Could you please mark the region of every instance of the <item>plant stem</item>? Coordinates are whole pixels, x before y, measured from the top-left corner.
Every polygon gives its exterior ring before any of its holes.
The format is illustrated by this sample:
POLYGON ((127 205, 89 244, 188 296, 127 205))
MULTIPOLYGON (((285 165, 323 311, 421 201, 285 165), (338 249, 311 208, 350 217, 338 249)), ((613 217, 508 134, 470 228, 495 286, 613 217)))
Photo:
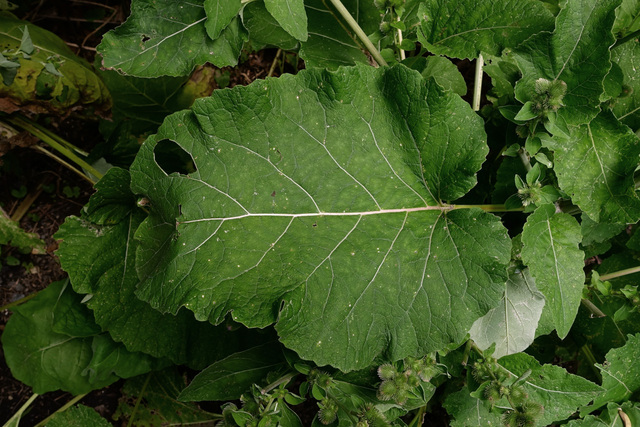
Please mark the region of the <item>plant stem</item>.
POLYGON ((11 308, 12 307, 20 305, 35 297, 41 291, 36 291, 24 297, 0 307, 0 312, 11 308))
POLYGON ((281 54, 282 50, 280 49, 278 49, 276 53, 275 57, 269 70, 267 77, 272 77, 275 70, 275 68, 278 62, 279 55, 281 54))
POLYGON ((20 419, 21 419, 22 415, 24 412, 33 402, 38 396, 38 394, 34 393, 12 417, 6 422, 5 426, 13 425, 17 426, 20 419))
POLYGON ((479 111, 480 107, 480 100, 482 87, 483 73, 484 60, 482 54, 479 54, 477 60, 475 69, 474 88, 472 107, 474 111, 479 111))
POLYGON ((81 177, 89 182, 93 185, 95 184, 95 181, 78 169, 63 159, 40 146, 37 145, 33 148, 50 157, 61 164, 77 174, 81 177))
MULTIPOLYGON (((405 51, 400 47, 403 41, 403 37, 402 30, 398 28, 397 30, 398 42, 400 59, 401 61, 405 59, 406 59, 405 51)), ((400 22, 400 18, 401 17, 397 16, 397 21, 400 22)))
POLYGON ((532 168, 529 157, 528 156, 525 152, 524 148, 521 147, 518 151, 518 154, 527 172, 531 170, 532 168))
POLYGON ((604 281, 627 275, 636 273, 640 272, 640 266, 636 266, 638 267, 634 267, 626 269, 603 275, 600 276, 600 280, 604 281))
MULTIPOLYGON (((8 117, 7 121, 29 132, 40 139, 47 144, 94 176, 98 179, 102 178, 102 174, 78 156, 68 147, 69 143, 62 144, 58 141, 56 141, 57 137, 55 138, 51 137, 48 133, 43 131, 36 126, 19 117, 8 117)), ((94 181, 87 177, 87 179, 94 183, 94 181)))
POLYGON ((640 30, 637 30, 617 40, 611 48, 612 49, 614 49, 631 40, 640 36, 640 30))
POLYGON ((83 394, 81 394, 76 396, 48 417, 36 425, 35 427, 42 427, 46 426, 50 419, 58 413, 59 413, 63 412, 86 396, 87 393, 83 394))
POLYGON ((424 420, 427 408, 425 404, 425 406, 420 407, 416 415, 412 420, 409 425, 409 427, 419 427, 424 425, 424 420))
POLYGON ((504 204, 485 204, 483 205, 450 205, 450 210, 459 209, 465 209, 478 208, 483 210, 486 212, 520 212, 524 210, 524 207, 522 207, 511 209, 506 209, 504 204))
POLYGON ((19 122, 27 124, 37 129, 41 132, 47 135, 52 139, 56 141, 60 144, 73 151, 85 157, 89 155, 86 151, 80 149, 74 145, 59 136, 55 133, 42 126, 36 122, 32 121, 25 117, 19 115, 17 116, 11 116, 19 122))
POLYGON ((583 306, 588 309, 591 314, 591 317, 595 317, 599 318, 606 317, 606 314, 601 311, 598 307, 589 300, 585 299, 582 299, 581 302, 583 306))
POLYGON ((330 0, 333 5, 362 42, 373 57, 376 62, 381 66, 386 66, 388 65, 379 52, 350 13, 345 7, 340 0, 330 0))
POLYGON ((132 411, 131 415, 127 424, 127 427, 131 426, 135 417, 135 415, 146 390, 148 384, 152 374, 151 371, 147 376, 144 383, 139 395, 136 400, 136 402, 132 411))
POLYGON ((281 384, 285 384, 288 382, 297 375, 297 372, 293 372, 286 375, 285 375, 274 382, 268 385, 260 391, 263 393, 267 393, 279 386, 281 384))

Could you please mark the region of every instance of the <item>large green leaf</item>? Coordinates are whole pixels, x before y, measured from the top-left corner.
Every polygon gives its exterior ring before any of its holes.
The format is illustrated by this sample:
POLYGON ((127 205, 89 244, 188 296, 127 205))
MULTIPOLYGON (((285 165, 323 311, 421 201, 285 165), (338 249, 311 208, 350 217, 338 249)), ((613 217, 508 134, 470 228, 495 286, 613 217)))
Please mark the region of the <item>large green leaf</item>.
POLYGON ((620 38, 640 29, 640 1, 636 0, 623 0, 620 6, 616 11, 616 19, 613 27, 613 31, 616 36, 620 38))
POLYGON ((6 86, 0 78, 0 108, 3 112, 10 113, 19 110, 26 110, 36 113, 47 113, 66 114, 73 108, 89 106, 95 110, 104 112, 111 107, 111 98, 108 91, 89 63, 75 55, 62 39, 52 33, 26 21, 18 20, 8 13, 0 16, 0 43, 4 55, 11 59, 16 54, 17 56, 13 62, 20 64, 12 83, 6 86), (24 52, 17 52, 26 31, 29 36, 32 46, 29 50, 28 55, 24 52))
MULTIPOLYGON (((308 21, 308 39, 301 44, 300 57, 305 60, 306 67, 317 67, 335 69, 343 65, 353 65, 357 63, 368 63, 369 59, 363 51, 364 49, 354 33, 350 30, 350 26, 341 18, 339 13, 325 0, 306 0, 305 5, 308 21)), ((349 0, 344 0, 343 3, 366 34, 370 34, 378 29, 380 22, 379 13, 371 1, 349 0)))
MULTIPOLYGON (((76 394, 80 394, 104 387, 123 377, 136 375, 147 372, 157 365, 150 357, 141 353, 130 353, 120 344, 114 343, 106 333, 93 336, 75 336, 56 332, 53 327, 58 304, 64 304, 68 300, 75 304, 80 304, 80 296, 74 293, 66 285, 68 281, 59 281, 52 284, 27 303, 13 309, 14 313, 7 324, 2 336, 3 349, 7 363, 15 377, 33 388, 34 392, 40 394, 55 390, 63 390, 76 394), (119 360, 108 361, 104 356, 116 352, 119 360)), ((93 318, 88 317, 83 320, 93 325, 93 318)))
POLYGON ((306 41, 308 37, 307 24, 307 17, 303 0, 264 0, 266 8, 286 32, 298 40, 302 41, 306 41))
POLYGON ((516 97, 522 102, 532 101, 536 95, 536 81, 541 78, 552 82, 563 81, 567 87, 563 102, 564 106, 558 110, 558 114, 566 123, 576 125, 587 123, 595 117, 601 109, 596 101, 604 91, 603 81, 611 66, 609 48, 615 40, 611 32, 611 28, 615 17, 615 10, 622 0, 577 0, 565 2, 556 19, 556 27, 553 33, 544 32, 532 37, 517 48, 515 57, 524 76, 516 87, 516 97))
MULTIPOLYGON (((243 339, 241 331, 232 334, 224 327, 214 327, 207 322, 197 322, 189 311, 182 310, 175 316, 160 313, 135 297, 134 293, 138 280, 135 270, 135 252, 138 245, 133 239, 134 232, 145 215, 135 207, 135 202, 129 190, 129 174, 124 169, 112 168, 95 187, 99 190, 92 197, 88 205, 86 218, 69 217, 56 234, 56 238, 62 239, 58 253, 62 266, 68 273, 75 290, 80 293, 92 295, 87 304, 94 312, 96 322, 116 340, 124 343, 130 351, 140 351, 159 357, 166 357, 177 363, 186 363, 195 368, 201 368, 234 351, 243 339)), ((258 335, 252 338, 258 340, 258 335)))
POLYGON ((136 264, 141 281, 137 294, 158 309, 175 313, 182 305, 193 311, 198 319, 219 323, 231 310, 233 319, 252 327, 263 327, 275 322, 282 342, 306 358, 348 370, 367 366, 381 353, 392 360, 436 350, 462 340, 473 322, 497 304, 504 289, 510 242, 498 218, 478 210, 453 210, 444 201, 459 199, 475 184, 475 175, 487 152, 481 121, 457 95, 443 91, 439 85, 402 66, 380 69, 362 66, 330 72, 313 70, 215 93, 210 98, 198 100, 190 110, 168 117, 156 136, 147 139, 132 167, 132 190, 148 198, 151 214, 139 227, 135 238, 140 240, 136 264), (169 143, 179 146, 190 155, 197 170, 188 175, 163 170, 155 160, 154 150, 169 143))
POLYGON ((503 298, 498 307, 492 309, 484 316, 476 321, 470 331, 471 337, 481 350, 486 350, 494 343, 496 344, 493 356, 497 358, 525 350, 533 342, 545 301, 544 297, 537 289, 528 269, 522 270, 516 270, 510 271, 503 298))
POLYGON ((524 353, 520 353, 504 357, 499 360, 499 364, 516 377, 520 377, 530 370, 530 374, 522 384, 527 392, 530 400, 543 406, 544 410, 537 424, 543 426, 548 425, 555 421, 564 420, 574 413, 578 407, 589 402, 598 396, 602 391, 601 387, 579 376, 571 374, 561 367, 547 364, 541 365, 531 356, 524 353))
POLYGON ((428 0, 421 3, 418 13, 420 20, 418 39, 430 52, 457 58, 476 58, 480 52, 498 56, 506 48, 514 48, 531 36, 542 31, 549 31, 553 29, 553 16, 538 0, 483 0, 479 1, 459 0, 428 0))
POLYGON ((524 246, 522 250, 522 259, 529 267, 539 289, 545 297, 551 309, 558 336, 562 338, 566 337, 576 316, 582 295, 584 280, 583 264, 584 255, 578 246, 581 240, 581 232, 579 223, 569 214, 555 212, 555 205, 545 205, 536 209, 534 213, 528 217, 522 233, 522 239, 524 246))
POLYGON ((572 129, 568 139, 557 137, 543 141, 546 146, 554 151, 555 161, 554 169, 558 178, 559 185, 586 214, 597 222, 620 223, 636 223, 640 217, 640 200, 635 192, 634 173, 640 154, 640 139, 627 127, 621 124, 609 111, 600 114, 589 123, 572 129))
POLYGON ((103 56, 103 66, 109 69, 115 69, 126 74, 142 77, 175 76, 189 75, 195 66, 209 62, 219 67, 236 65, 245 37, 239 18, 233 18, 215 41, 208 37, 205 22, 208 18, 203 4, 204 0, 196 0, 189 2, 176 2, 172 0, 133 0, 131 7, 131 14, 125 23, 104 35, 98 50, 103 56))

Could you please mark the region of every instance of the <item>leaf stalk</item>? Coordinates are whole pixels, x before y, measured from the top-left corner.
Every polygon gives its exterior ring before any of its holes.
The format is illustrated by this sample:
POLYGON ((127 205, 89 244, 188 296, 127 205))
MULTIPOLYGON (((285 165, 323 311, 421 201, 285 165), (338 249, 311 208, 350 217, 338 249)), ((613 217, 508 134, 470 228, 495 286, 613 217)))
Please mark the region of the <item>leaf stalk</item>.
POLYGON ((630 268, 621 270, 612 273, 606 274, 600 276, 600 280, 604 281, 620 277, 627 275, 634 274, 640 272, 640 266, 630 268))
POLYGON ((387 66, 387 63, 376 48, 371 41, 340 0, 330 0, 333 5, 362 42, 379 66, 387 66))

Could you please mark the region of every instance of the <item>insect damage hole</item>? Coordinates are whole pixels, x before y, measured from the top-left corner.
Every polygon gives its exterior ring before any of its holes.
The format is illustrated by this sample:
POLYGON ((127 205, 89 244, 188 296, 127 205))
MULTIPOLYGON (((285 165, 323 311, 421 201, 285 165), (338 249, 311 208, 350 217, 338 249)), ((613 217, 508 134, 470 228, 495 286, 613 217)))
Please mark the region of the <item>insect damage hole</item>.
POLYGON ((175 173, 186 175, 193 173, 197 171, 194 161, 190 154, 181 147, 174 141, 167 139, 163 139, 157 143, 154 149, 154 160, 163 171, 168 175, 175 173))

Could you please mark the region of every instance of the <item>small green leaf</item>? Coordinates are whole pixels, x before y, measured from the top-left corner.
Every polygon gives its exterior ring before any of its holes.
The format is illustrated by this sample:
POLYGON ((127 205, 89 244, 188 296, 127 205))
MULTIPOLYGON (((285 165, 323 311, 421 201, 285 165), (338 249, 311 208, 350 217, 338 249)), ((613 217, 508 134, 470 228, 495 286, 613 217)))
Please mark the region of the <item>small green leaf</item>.
POLYGON ((576 411, 578 407, 587 403, 596 398, 603 391, 601 387, 579 376, 571 374, 561 367, 547 364, 542 365, 533 357, 524 353, 520 353, 500 358, 498 363, 516 378, 521 376, 530 369, 531 373, 522 384, 531 402, 537 403, 543 406, 544 410, 541 417, 537 421, 537 425, 549 425, 555 421, 560 421, 567 418, 576 411))
POLYGON ((628 336, 627 343, 622 347, 610 350, 607 354, 605 363, 601 365, 597 365, 601 372, 602 378, 602 385, 606 391, 595 399, 592 405, 583 409, 588 413, 610 402, 616 402, 620 403, 629 399, 634 392, 640 389, 640 371, 636 370, 637 362, 640 358, 640 334, 628 336))
POLYGON ((210 39, 215 40, 219 37, 222 32, 232 21, 238 14, 242 8, 242 0, 204 0, 204 8, 207 18, 205 22, 205 28, 210 39))
POLYGON ((23 29, 23 32, 21 41, 20 45, 18 49, 19 50, 29 55, 30 55, 34 52, 35 48, 32 40, 31 39, 29 32, 29 27, 25 25, 23 29))
POLYGON ((532 110, 533 105, 532 101, 527 101, 520 110, 514 118, 515 121, 523 122, 535 119, 535 118, 539 117, 539 113, 532 110))
POLYGON ((178 395, 178 400, 186 402, 191 401, 218 400, 231 400, 238 399, 242 393, 249 391, 253 384, 259 384, 266 378, 267 374, 285 368, 284 358, 280 346, 276 343, 267 343, 241 352, 235 353, 213 364, 201 371, 185 389, 178 395))
POLYGON ((427 57, 411 57, 401 63, 420 72, 422 76, 426 78, 431 77, 435 79, 439 84, 447 90, 451 90, 461 96, 465 95, 467 91, 466 83, 462 75, 456 66, 448 58, 439 56, 431 56, 427 57))
POLYGON ((278 22, 286 32, 296 39, 304 42, 308 39, 307 24, 307 15, 305 11, 304 0, 265 0, 264 2, 267 10, 278 22))
POLYGON ((567 335, 575 318, 581 300, 584 281, 583 263, 584 255, 578 246, 581 240, 580 225, 571 215, 563 213, 556 213, 554 205, 542 205, 534 213, 528 217, 522 233, 522 239, 524 246, 522 252, 522 259, 529 267, 539 289, 544 296, 552 311, 554 321, 558 335, 563 338, 567 335))
POLYGON ((480 399, 471 396, 471 391, 466 384, 461 390, 451 394, 447 397, 443 406, 454 419, 450 422, 452 427, 484 426, 493 425, 497 426, 502 425, 500 413, 491 410, 491 403, 487 400, 480 399))

